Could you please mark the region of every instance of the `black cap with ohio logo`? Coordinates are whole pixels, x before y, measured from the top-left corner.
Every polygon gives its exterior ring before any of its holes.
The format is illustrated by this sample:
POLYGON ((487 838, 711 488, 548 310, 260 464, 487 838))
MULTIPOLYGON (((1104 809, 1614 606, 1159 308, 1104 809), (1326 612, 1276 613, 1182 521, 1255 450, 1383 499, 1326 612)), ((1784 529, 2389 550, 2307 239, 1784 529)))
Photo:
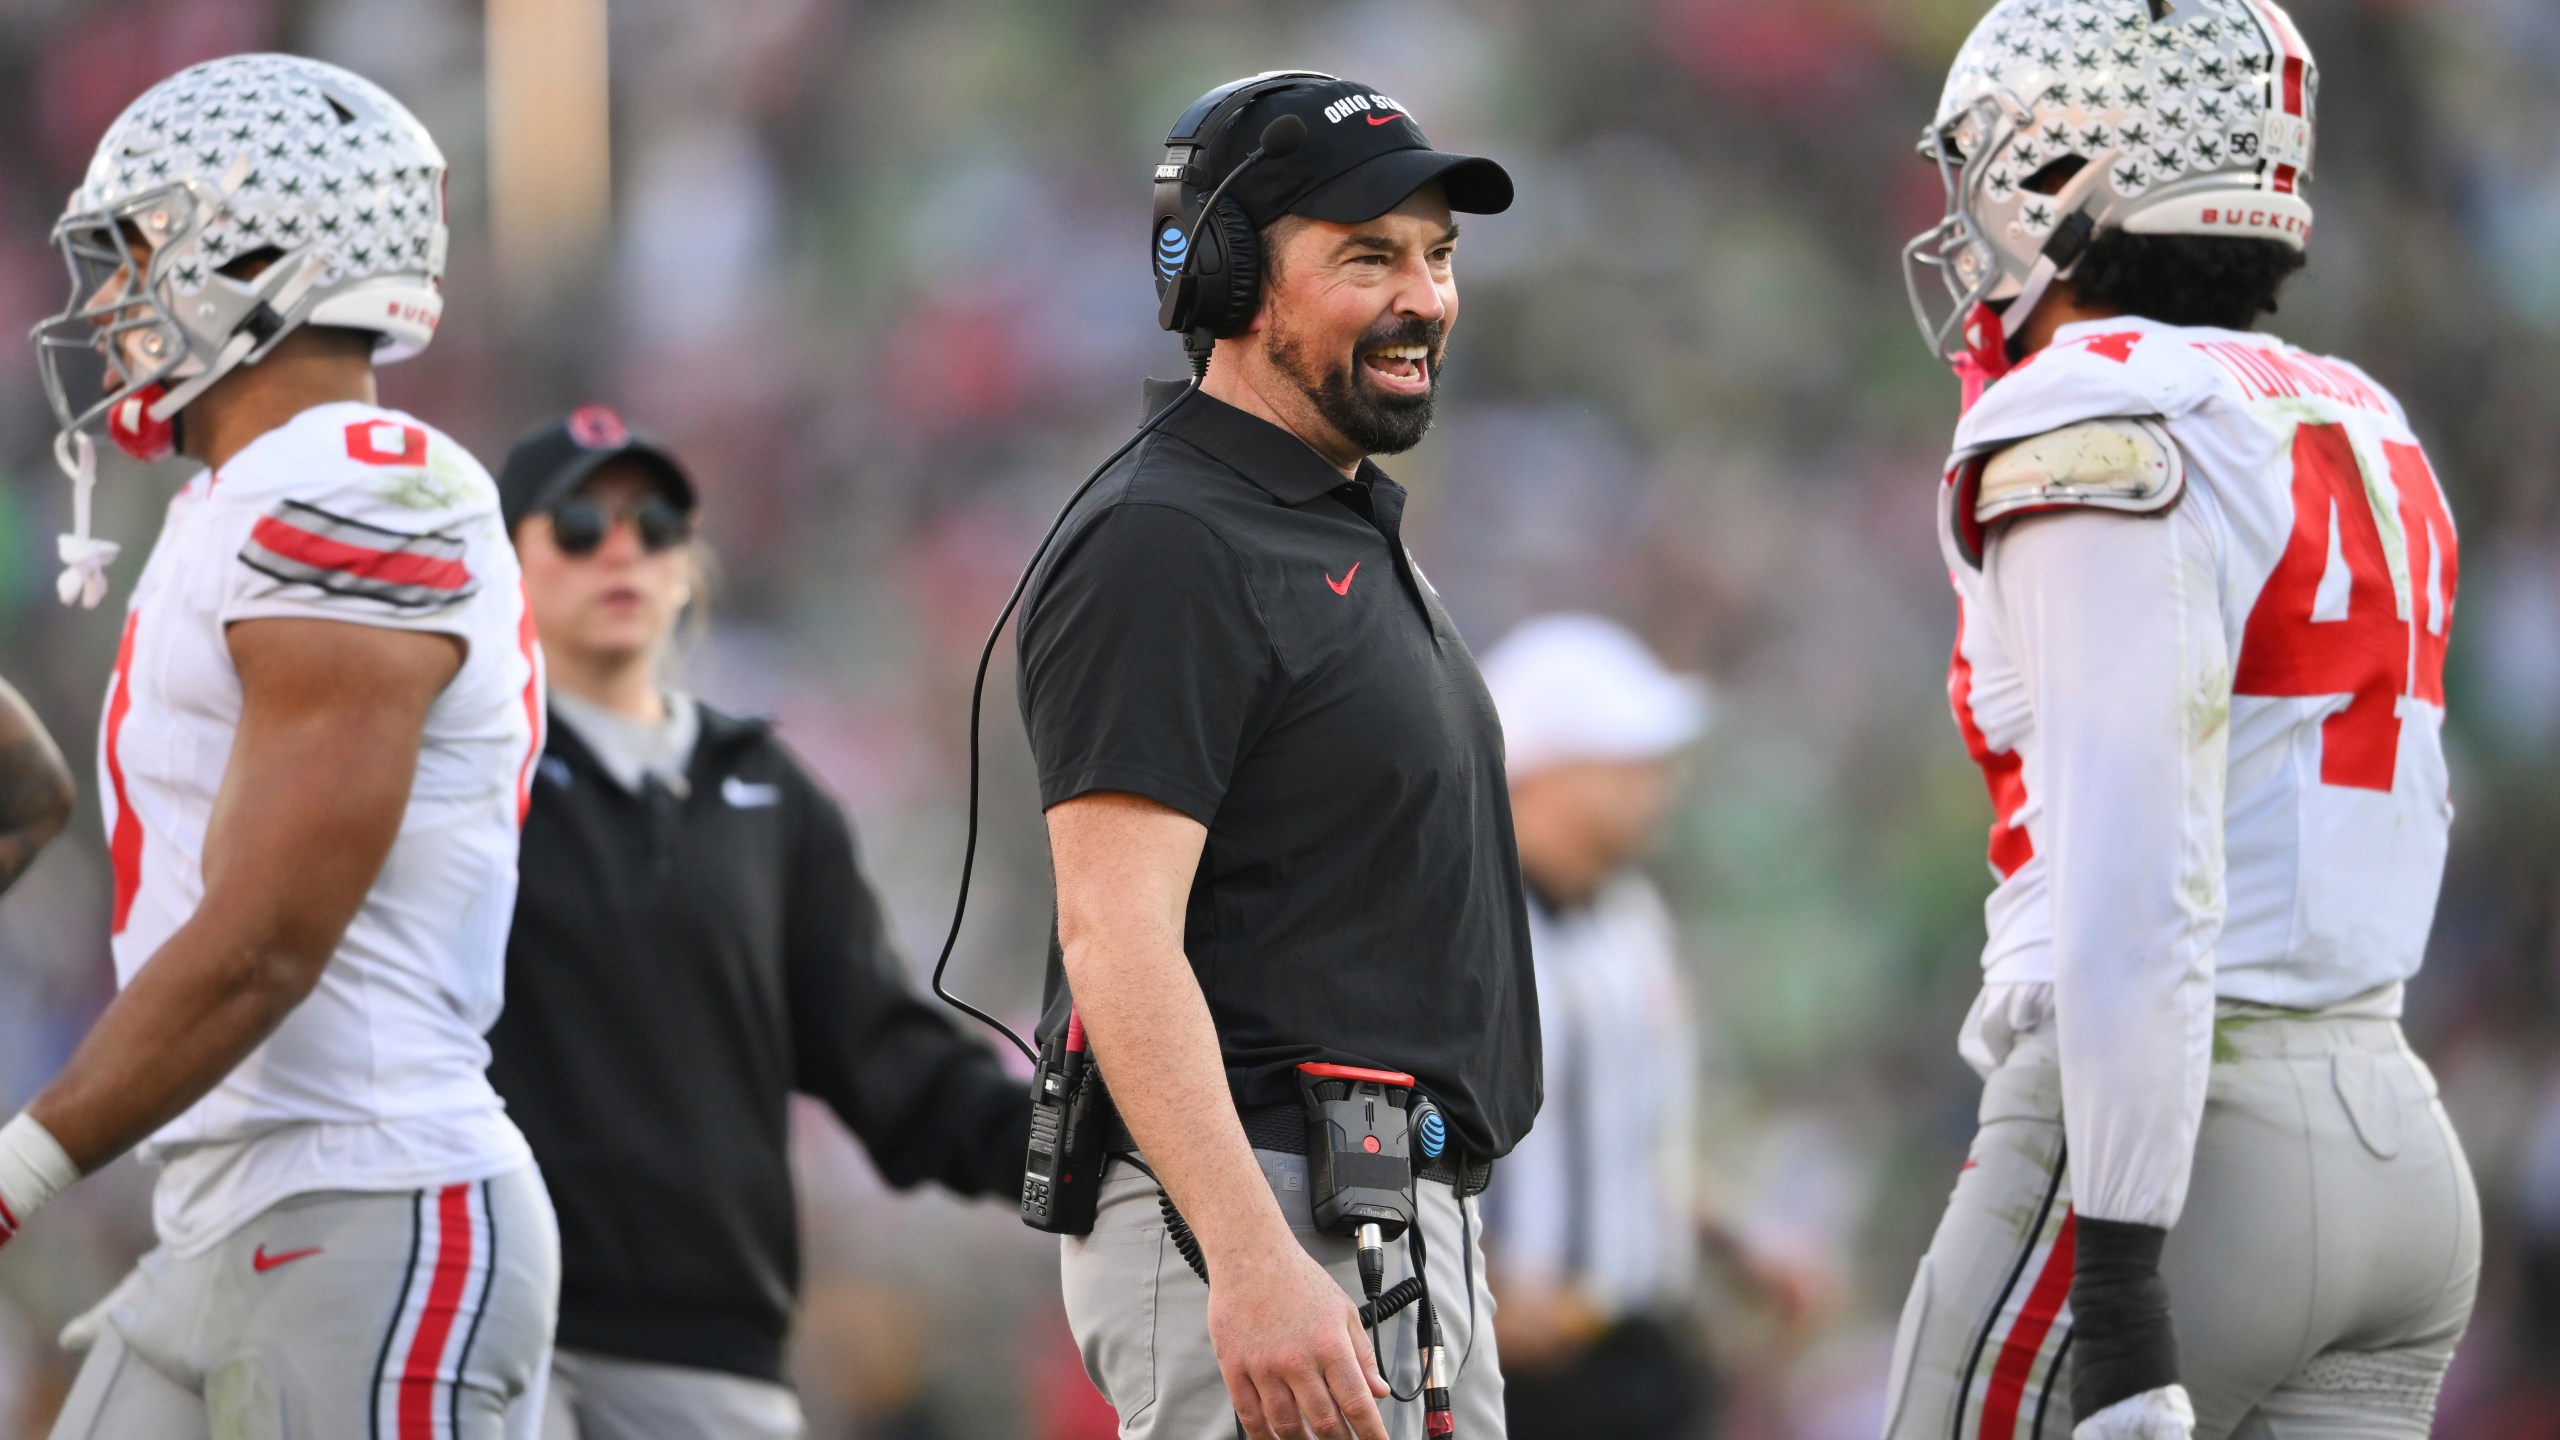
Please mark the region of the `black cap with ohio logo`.
POLYGON ((571 494, 606 463, 622 459, 638 465, 670 503, 689 514, 696 506, 696 495, 688 475, 670 454, 649 437, 631 429, 614 409, 598 403, 581 406, 529 432, 509 451, 496 478, 503 521, 510 532, 528 515, 543 511, 571 494))
POLYGON ((1258 98, 1216 137, 1198 163, 1207 175, 1223 175, 1244 158, 1273 119, 1293 113, 1306 125, 1306 139, 1292 153, 1267 160, 1238 177, 1229 192, 1257 228, 1290 213, 1338 223, 1359 223, 1393 210, 1423 185, 1437 181, 1453 211, 1496 214, 1511 205, 1515 189, 1507 172, 1493 160, 1434 150, 1405 106, 1358 81, 1312 80, 1258 98))

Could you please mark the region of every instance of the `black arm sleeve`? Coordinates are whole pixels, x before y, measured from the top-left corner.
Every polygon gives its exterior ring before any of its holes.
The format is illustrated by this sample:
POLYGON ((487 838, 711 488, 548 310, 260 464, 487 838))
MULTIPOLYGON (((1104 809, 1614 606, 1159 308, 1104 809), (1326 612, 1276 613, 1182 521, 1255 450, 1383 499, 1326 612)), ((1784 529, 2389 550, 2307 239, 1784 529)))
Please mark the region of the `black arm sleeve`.
POLYGON ((2073 1418, 2076 1423, 2119 1401, 2177 1382, 2180 1373, 2177 1346, 2159 1264, 2168 1232, 2160 1227, 2098 1220, 2082 1214, 2074 1218, 2077 1234, 2070 1302, 2073 1315, 2073 1418))
POLYGON ((1184 511, 1154 503, 1122 502, 1074 533, 1035 585, 1020 628, 1021 698, 1045 808, 1096 790, 1144 795, 1207 825, 1212 821, 1278 669, 1260 613, 1236 554, 1204 522, 1184 511))
POLYGON ((865 1146, 884 1178, 901 1189, 930 1179, 964 1195, 1010 1195, 1020 1181, 1029 1126, 1029 1082, 1006 1074, 994 1052, 917 991, 887 935, 878 899, 858 867, 850 826, 836 802, 795 767, 790 776, 798 813, 786 902, 785 950, 796 1089, 826 1102, 865 1146))

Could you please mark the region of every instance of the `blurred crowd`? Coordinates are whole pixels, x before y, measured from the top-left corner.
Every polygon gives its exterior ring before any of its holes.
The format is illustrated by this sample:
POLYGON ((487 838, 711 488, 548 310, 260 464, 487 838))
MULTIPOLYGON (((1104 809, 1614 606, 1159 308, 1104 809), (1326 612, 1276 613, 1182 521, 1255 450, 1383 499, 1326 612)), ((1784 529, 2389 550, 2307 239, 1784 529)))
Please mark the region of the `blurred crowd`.
MULTIPOLYGON (((77 757, 92 744, 117 618, 53 603, 51 548, 69 510, 24 329, 63 299, 46 232, 100 132, 133 95, 186 62, 245 49, 291 48, 358 69, 412 106, 451 157, 455 235, 442 337, 382 389, 492 461, 523 428, 573 402, 608 399, 687 459, 721 575, 687 684, 722 707, 767 714, 849 805, 905 946, 928 963, 946 924, 964 817, 969 666, 1013 575, 1072 482, 1138 418, 1140 378, 1179 374, 1179 348, 1156 328, 1144 259, 1149 169, 1171 118, 1212 83, 1259 69, 1306 66, 1362 79, 1407 103, 1437 145, 1500 157, 1520 182, 1516 209, 1469 223, 1458 260, 1463 305, 1434 436, 1389 467, 1414 490, 1405 536, 1479 650, 1526 617, 1558 608, 1616 616, 1674 667, 1714 678, 1718 726, 1687 764, 1651 874, 1670 905, 1700 1029, 1694 1189, 1716 1236, 1695 1304, 1720 1382, 1721 1434, 1758 1440, 1864 1440, 1877 1426, 1894 1312, 1969 1139, 1977 1083, 1953 1047, 1977 974, 1987 801, 1947 718, 1942 677, 1954 619, 1929 520, 1956 391, 1912 329, 1894 257, 1941 203, 1912 146, 1980 0, 1432 0, 1276 5, 1194 0, 612 0, 610 226, 566 277, 535 285, 495 274, 488 244, 483 7, 463 0, 21 0, 0 15, 0 664, 77 757)), ((2560 774, 2560 14, 2545 0, 2294 0, 2323 72, 2312 260, 2277 319, 2289 339, 2352 356, 2407 400, 2465 537, 2449 728, 2459 820, 2435 943, 2409 1018, 2478 1170, 2490 1233, 2479 1315, 2443 1399, 2441 1436, 2560 1437, 2560 774)), ((819 1438, 1108 1434, 1056 1306, 1055 1247, 1000 1207, 891 1196, 830 1118, 810 1109, 796 1125, 811 1282, 794 1361, 819 1438)), ((0 1113, 48 1077, 107 994, 106 867, 94 803, 0 910, 0 1113)), ((130 1165, 53 1206, 0 1264, 0 1435, 40 1435, 69 1373, 51 1338, 148 1244, 147 1179, 130 1165)), ((1050 900, 1027 754, 1002 660, 987 697, 986 840, 953 984, 1020 1026, 1033 1015, 1050 900)), ((115 460, 100 491, 100 531, 124 542, 122 597, 180 472, 138 471, 115 460)))

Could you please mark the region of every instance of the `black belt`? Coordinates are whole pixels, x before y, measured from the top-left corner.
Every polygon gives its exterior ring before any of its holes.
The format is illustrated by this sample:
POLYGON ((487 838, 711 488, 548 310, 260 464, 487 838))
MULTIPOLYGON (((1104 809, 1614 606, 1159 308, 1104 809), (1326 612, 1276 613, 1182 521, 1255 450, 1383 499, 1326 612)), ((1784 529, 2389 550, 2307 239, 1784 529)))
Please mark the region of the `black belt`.
MULTIPOLYGON (((1251 1148, 1303 1156, 1307 1148, 1307 1111, 1299 1105, 1242 1106, 1237 1113, 1251 1148)), ((1415 1178, 1451 1185, 1463 1199, 1479 1195, 1488 1187, 1494 1161, 1467 1157, 1455 1147, 1448 1147, 1438 1156, 1416 1155, 1414 1163, 1415 1178)), ((1105 1142, 1106 1151, 1132 1152, 1139 1148, 1115 1111, 1105 1142)))

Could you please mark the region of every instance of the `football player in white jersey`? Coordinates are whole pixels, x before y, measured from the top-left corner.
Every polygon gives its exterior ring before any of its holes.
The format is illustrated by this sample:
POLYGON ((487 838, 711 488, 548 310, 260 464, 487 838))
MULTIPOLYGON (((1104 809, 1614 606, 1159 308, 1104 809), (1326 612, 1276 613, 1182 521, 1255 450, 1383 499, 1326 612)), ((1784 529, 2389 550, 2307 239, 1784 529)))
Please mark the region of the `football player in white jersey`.
POLYGON ((1967 381, 1967 407, 1940 492, 1939 534, 1960 603, 1949 695, 1994 802, 1984 984, 1960 1048, 1986 1079, 1978 1133, 1903 1313, 1884 1428, 1891 1438, 2424 1437, 2479 1277, 2479 1210, 2463 1154, 2396 1020, 2432 924, 2449 823, 2442 672, 2458 581, 2456 529, 2400 404, 2359 369, 2252 332, 2307 243, 2315 70, 2299 32, 2271 0, 1999 0, 1962 50, 1922 150, 1947 179, 1947 217, 1908 251, 1924 332, 1967 381), (1933 322, 1919 281, 1934 266, 1954 307, 1933 322))
POLYGON ((114 871, 112 942, 121 990, 60 1074, 0 1134, 0 1211, 12 1231, 58 1190, 136 1145, 157 1166, 157 1249, 65 1338, 90 1352, 54 1432, 58 1440, 491 1439, 534 1422, 557 1303, 557 1229, 528 1150, 485 1078, 528 772, 539 749, 541 666, 493 483, 468 453, 421 421, 377 404, 372 366, 418 352, 433 336, 446 240, 443 156, 393 98, 345 70, 290 56, 247 54, 192 67, 147 91, 113 124, 53 234, 73 273, 71 304, 36 333, 78 498, 63 598, 97 602, 114 547, 86 534, 92 423, 145 459, 176 449, 204 467, 175 497, 132 600, 107 697, 98 766, 114 871))

